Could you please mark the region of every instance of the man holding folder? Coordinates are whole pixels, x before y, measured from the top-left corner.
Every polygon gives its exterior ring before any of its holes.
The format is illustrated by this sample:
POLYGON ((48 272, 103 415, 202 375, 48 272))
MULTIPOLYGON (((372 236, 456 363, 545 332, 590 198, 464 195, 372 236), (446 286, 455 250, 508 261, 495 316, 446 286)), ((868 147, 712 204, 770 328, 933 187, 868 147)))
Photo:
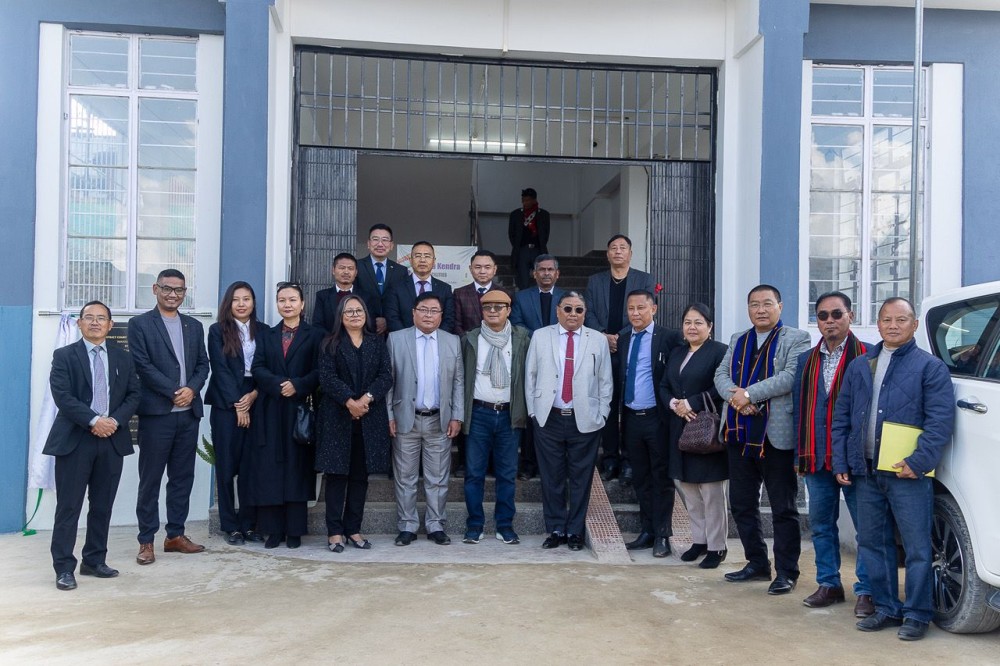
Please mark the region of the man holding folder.
POLYGON ((858 550, 869 577, 876 613, 856 623, 859 630, 870 632, 896 626, 901 640, 920 640, 934 616, 931 535, 933 504, 933 482, 928 476, 938 464, 954 427, 954 391, 949 372, 942 361, 917 347, 914 338, 918 323, 912 303, 902 297, 888 298, 879 310, 877 325, 883 341, 852 361, 846 370, 832 425, 833 470, 840 485, 856 485, 858 513, 858 550), (899 529, 906 554, 905 603, 899 601, 894 526, 899 529), (899 452, 892 456, 884 455, 880 466, 880 453, 888 454, 890 448, 899 452), (901 434, 919 429, 916 438, 901 434))

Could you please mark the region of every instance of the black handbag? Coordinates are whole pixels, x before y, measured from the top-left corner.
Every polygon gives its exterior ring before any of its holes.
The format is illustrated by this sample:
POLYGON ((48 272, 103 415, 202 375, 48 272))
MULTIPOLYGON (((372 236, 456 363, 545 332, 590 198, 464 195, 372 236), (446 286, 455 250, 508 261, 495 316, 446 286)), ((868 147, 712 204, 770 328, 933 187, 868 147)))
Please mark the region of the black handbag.
POLYGON ((292 433, 292 438, 295 443, 299 445, 309 447, 314 446, 315 440, 315 416, 310 399, 297 403, 292 433))
POLYGON ((678 447, 681 452, 704 455, 723 451, 725 446, 719 437, 720 416, 710 395, 705 392, 703 397, 707 408, 695 414, 695 418, 685 424, 678 442, 678 447))

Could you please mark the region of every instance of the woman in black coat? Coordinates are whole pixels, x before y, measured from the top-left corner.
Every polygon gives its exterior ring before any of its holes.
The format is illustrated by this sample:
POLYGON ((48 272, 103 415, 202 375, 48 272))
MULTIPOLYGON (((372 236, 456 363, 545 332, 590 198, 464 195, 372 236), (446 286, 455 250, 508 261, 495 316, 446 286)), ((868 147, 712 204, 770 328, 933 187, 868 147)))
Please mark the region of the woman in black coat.
POLYGON ((286 547, 295 548, 301 546, 301 536, 307 532, 307 502, 315 498, 314 452, 312 448, 296 443, 292 436, 297 407, 315 393, 318 383, 316 359, 324 331, 303 321, 301 316, 304 305, 302 289, 298 284, 282 282, 278 285, 277 306, 282 322, 264 332, 259 338, 252 370, 260 395, 262 428, 253 454, 250 496, 257 509, 258 530, 268 535, 265 547, 274 548, 287 538, 286 547))
POLYGON ((693 561, 703 554, 708 553, 699 566, 703 568, 715 568, 725 559, 728 524, 726 500, 726 482, 729 475, 726 451, 709 454, 682 453, 677 445, 685 424, 697 413, 707 408, 706 395, 714 404, 718 413, 722 411, 722 400, 714 385, 714 375, 727 350, 727 346, 710 338, 713 325, 711 310, 703 304, 695 303, 687 307, 683 316, 682 331, 687 344, 675 347, 671 353, 659 388, 661 400, 669 409, 669 468, 690 516, 693 541, 693 546, 680 557, 684 561, 693 561))
POLYGON ((344 550, 345 538, 356 548, 367 549, 372 546, 360 533, 370 472, 383 473, 389 469, 390 443, 386 396, 392 384, 388 351, 382 338, 376 335, 368 324, 370 317, 364 301, 355 295, 342 299, 337 308, 331 335, 324 341, 318 363, 320 384, 322 392, 318 412, 319 437, 316 456, 316 469, 326 474, 326 517, 329 549, 337 554, 344 550))
POLYGON ((257 319, 254 290, 247 282, 237 281, 228 286, 220 305, 217 322, 210 326, 208 336, 208 349, 211 371, 205 402, 211 406, 210 419, 215 465, 220 526, 230 545, 263 540, 256 531, 256 512, 249 500, 251 454, 257 431, 261 426, 256 400, 258 395, 251 371, 257 340, 265 326, 257 319), (234 479, 240 478, 238 486, 239 507, 237 511, 234 493, 234 479))

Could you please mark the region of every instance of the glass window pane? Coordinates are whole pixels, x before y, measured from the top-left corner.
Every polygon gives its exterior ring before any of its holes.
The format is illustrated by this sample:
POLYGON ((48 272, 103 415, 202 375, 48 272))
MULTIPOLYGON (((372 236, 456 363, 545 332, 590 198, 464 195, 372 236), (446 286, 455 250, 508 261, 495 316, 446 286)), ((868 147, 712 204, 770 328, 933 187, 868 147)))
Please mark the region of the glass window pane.
POLYGON ((83 238, 69 238, 67 244, 67 270, 65 300, 65 307, 70 308, 79 307, 91 300, 99 299, 113 308, 125 308, 126 262, 126 241, 83 238))
POLYGON ((989 341, 996 329, 1000 312, 1000 303, 994 295, 940 306, 927 313, 925 317, 931 336, 931 343, 938 357, 945 362, 952 374, 965 375, 975 375, 981 361, 986 358, 987 362, 980 375, 992 379, 1000 379, 1000 341, 989 352, 989 341))
POLYGON ((185 91, 196 91, 196 56, 197 42, 190 40, 179 41, 158 39, 140 39, 139 87, 143 89, 151 89, 185 91))
POLYGON ((128 166, 129 115, 127 98, 116 97, 73 95, 70 100, 69 161, 71 165, 128 166))
POLYGON ((815 191, 810 194, 810 236, 820 235, 859 238, 861 232, 862 194, 853 192, 829 192, 815 191))
POLYGON ((862 126, 812 125, 811 173, 810 189, 852 190, 859 191, 862 187, 863 143, 864 132, 862 126))
MULTIPOLYGON (((872 112, 874 117, 912 118, 913 92, 913 73, 912 69, 877 69, 873 71, 872 112)), ((924 104, 921 110, 921 117, 926 117, 926 71, 922 71, 924 94, 924 104)))
POLYGON ((81 35, 70 35, 70 61, 69 84, 73 86, 87 86, 124 88, 128 86, 128 54, 129 42, 128 38, 122 37, 81 35))
POLYGON ((95 167, 71 167, 69 171, 68 186, 67 233, 71 236, 84 236, 110 238, 122 238, 126 236, 128 210, 128 170, 121 168, 95 167))
POLYGON ((194 238, 195 200, 195 171, 188 171, 141 169, 139 173, 139 189, 138 238, 194 238))
POLYGON ((814 67, 813 72, 812 95, 812 113, 816 115, 857 117, 863 115, 863 95, 864 71, 858 68, 846 68, 814 67))
POLYGON ((151 287, 158 273, 165 268, 174 268, 180 270, 185 276, 188 289, 183 307, 188 308, 195 307, 195 286, 197 282, 194 269, 195 255, 195 242, 191 240, 147 240, 139 239, 137 243, 136 294, 136 308, 143 309, 151 308, 155 303, 151 287))
POLYGON ((188 100, 156 99, 139 99, 139 167, 194 169, 196 165, 196 116, 197 102, 188 100))
POLYGON ((872 153, 872 189, 878 191, 909 191, 910 187, 912 144, 912 129, 908 126, 875 126, 873 130, 872 153))

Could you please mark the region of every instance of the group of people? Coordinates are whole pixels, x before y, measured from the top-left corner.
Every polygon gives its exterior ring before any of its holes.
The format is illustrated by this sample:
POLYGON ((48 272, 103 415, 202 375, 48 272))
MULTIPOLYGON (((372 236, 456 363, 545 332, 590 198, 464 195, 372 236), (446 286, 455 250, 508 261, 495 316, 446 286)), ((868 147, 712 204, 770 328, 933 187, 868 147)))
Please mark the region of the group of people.
POLYGON ((787 594, 797 585, 800 551, 797 472, 805 477, 819 588, 803 602, 817 608, 846 600, 840 576, 838 509, 842 489, 859 534, 855 590, 859 630, 900 626, 900 638, 921 638, 932 616, 930 554, 931 473, 952 428, 950 375, 944 365, 915 346, 916 317, 912 304, 901 298, 886 299, 877 318, 882 342, 869 348, 850 332, 852 300, 841 292, 824 293, 815 303, 821 342, 811 347, 809 333, 782 324, 780 291, 760 284, 748 293, 750 328, 734 335, 728 345, 712 340, 713 311, 702 303, 688 305, 676 330, 657 325, 653 276, 631 267, 631 240, 620 233, 608 241, 609 269, 591 276, 585 293, 558 288, 559 260, 540 250, 548 236, 548 215, 526 189, 523 208, 511 214, 511 227, 522 225, 515 265, 529 255, 532 280, 513 295, 495 282, 496 256, 482 249, 471 258, 472 283, 456 290, 432 275, 436 256, 431 242, 413 243, 410 271, 389 259, 393 230, 380 223, 369 229, 367 258, 341 253, 332 260, 333 287, 320 291, 307 322, 303 288, 292 281, 277 284, 278 324, 269 328, 258 319, 254 288, 242 281, 227 287, 205 348, 201 324, 178 311, 187 293, 183 274, 173 269, 162 270, 152 288, 158 305, 128 323, 129 354, 106 340, 112 325, 110 309, 96 301, 83 306, 78 323, 84 340, 55 351, 50 384, 59 412, 44 452, 56 456, 57 506, 51 551, 59 589, 75 589, 75 531, 87 486, 91 502, 81 575, 117 576, 106 562, 108 525, 124 457, 132 452, 127 420, 139 414, 138 564, 153 564, 161 480, 167 472, 165 552, 196 553, 205 549, 184 535, 206 379, 221 528, 230 544, 263 540, 265 548, 298 548, 307 529, 307 503, 315 498, 317 472, 325 475, 327 546, 333 553, 373 547, 361 532, 370 473, 392 473, 397 506, 399 547, 413 543, 420 528, 416 487, 423 476, 426 537, 440 546, 450 543, 446 508, 453 441, 460 438, 467 517, 462 541, 473 545, 485 537, 484 484, 490 464, 496 480, 495 536, 507 545, 520 542, 514 528, 516 479, 540 475, 546 533, 543 548, 583 549, 593 470, 636 487, 642 531, 625 547, 669 556, 674 497, 678 490, 690 516, 693 545, 679 557, 708 570, 727 558, 727 498, 748 563, 724 577, 731 582, 769 580, 768 594, 787 594), (887 421, 922 428, 916 451, 888 472, 877 469, 882 427, 887 421), (681 446, 686 427, 709 412, 719 413, 719 445, 707 453, 681 446), (768 492, 774 529, 774 573, 761 530, 760 486, 768 492), (906 603, 898 601, 893 525, 899 528, 906 552, 906 603))

